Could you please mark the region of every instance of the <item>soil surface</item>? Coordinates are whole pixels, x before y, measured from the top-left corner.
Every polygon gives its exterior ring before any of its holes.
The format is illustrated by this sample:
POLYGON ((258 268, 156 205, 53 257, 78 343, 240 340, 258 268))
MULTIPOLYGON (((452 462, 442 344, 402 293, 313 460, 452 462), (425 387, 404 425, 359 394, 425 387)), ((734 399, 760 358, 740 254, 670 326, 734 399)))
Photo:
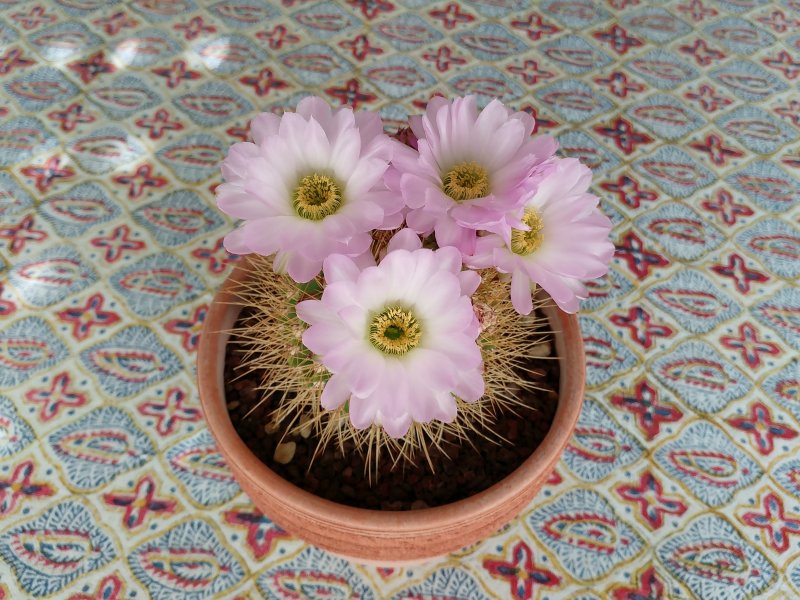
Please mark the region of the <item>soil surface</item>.
MULTIPOLYGON (((365 470, 364 457, 347 445, 343 455, 337 444, 332 444, 308 466, 317 444, 317 439, 313 433, 306 438, 298 434, 282 439, 283 430, 269 432, 265 425, 274 406, 270 398, 245 418, 247 413, 260 398, 259 384, 260 373, 253 373, 242 376, 239 366, 242 357, 235 344, 228 344, 225 373, 227 406, 234 426, 250 450, 271 469, 294 484, 318 496, 340 503, 356 507, 387 510, 406 510, 437 506, 469 497, 489 487, 516 469, 540 444, 551 425, 557 404, 557 392, 537 392, 520 399, 528 408, 516 407, 517 415, 509 411, 500 413, 492 429, 511 443, 491 443, 480 437, 475 438, 475 448, 467 444, 456 445, 451 439, 443 445, 447 455, 435 448, 430 450, 434 473, 420 453, 418 464, 398 464, 393 469, 390 460, 380 462, 378 479, 370 484, 365 470), (276 448, 281 441, 285 445, 279 452, 285 462, 287 453, 292 455, 286 465, 275 460, 276 448)), ((558 390, 559 373, 558 360, 531 358, 528 367, 534 371, 540 388, 558 390)))

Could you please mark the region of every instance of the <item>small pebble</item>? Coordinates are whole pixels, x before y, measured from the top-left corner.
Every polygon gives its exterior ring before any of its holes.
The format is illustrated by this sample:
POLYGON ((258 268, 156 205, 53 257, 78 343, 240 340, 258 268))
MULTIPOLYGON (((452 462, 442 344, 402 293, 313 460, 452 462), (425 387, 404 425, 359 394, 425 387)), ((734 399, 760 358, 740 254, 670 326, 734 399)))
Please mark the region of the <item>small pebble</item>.
POLYGON ((551 356, 552 350, 550 342, 543 342, 529 349, 528 356, 535 358, 547 357, 551 356))
POLYGON ((227 403, 227 407, 229 411, 233 411, 237 409, 240 405, 240 401, 232 401, 227 403))
POLYGON ((308 439, 311 434, 313 430, 312 420, 310 416, 306 416, 301 419, 301 422, 299 432, 300 436, 304 439, 308 439))
POLYGON ((287 464, 291 462, 294 456, 296 449, 296 444, 293 440, 289 442, 278 444, 275 450, 273 458, 277 462, 281 464, 287 464))

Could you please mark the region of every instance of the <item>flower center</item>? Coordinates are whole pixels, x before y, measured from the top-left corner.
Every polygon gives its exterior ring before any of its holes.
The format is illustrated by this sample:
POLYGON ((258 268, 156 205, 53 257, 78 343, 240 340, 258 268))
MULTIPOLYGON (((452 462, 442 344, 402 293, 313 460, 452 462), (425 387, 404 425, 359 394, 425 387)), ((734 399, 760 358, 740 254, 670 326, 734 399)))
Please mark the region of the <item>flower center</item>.
POLYGON ((465 162, 455 166, 446 173, 442 179, 442 185, 444 193, 456 201, 461 201, 470 200, 487 196, 489 193, 489 178, 486 169, 480 165, 474 162, 465 162))
POLYGON ((369 328, 369 339, 373 346, 385 354, 394 355, 403 355, 417 347, 421 337, 421 326, 411 311, 396 306, 387 308, 373 318, 369 328))
POLYGON ((527 231, 515 229, 512 229, 511 238, 511 248, 514 253, 524 256, 531 254, 539 248, 543 241, 543 237, 542 230, 544 226, 543 220, 537 211, 532 208, 527 208, 521 221, 531 229, 527 231))
POLYGON ((293 194, 293 206, 298 215, 304 218, 315 221, 321 220, 337 211, 342 204, 342 192, 340 186, 331 176, 315 174, 305 176, 301 179, 293 194))

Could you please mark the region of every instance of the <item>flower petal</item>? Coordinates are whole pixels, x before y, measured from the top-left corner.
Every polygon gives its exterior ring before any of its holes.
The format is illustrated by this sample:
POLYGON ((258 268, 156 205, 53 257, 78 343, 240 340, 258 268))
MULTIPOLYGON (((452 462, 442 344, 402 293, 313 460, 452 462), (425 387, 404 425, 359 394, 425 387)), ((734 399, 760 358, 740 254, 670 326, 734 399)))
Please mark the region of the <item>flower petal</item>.
POLYGON ((515 270, 512 277, 511 292, 512 303, 516 311, 522 315, 526 315, 530 314, 533 308, 532 301, 532 297, 531 282, 527 274, 520 270, 515 270))
POLYGON ((409 251, 413 251, 422 248, 422 242, 418 234, 408 228, 404 228, 399 231, 392 237, 387 246, 387 252, 392 252, 399 249, 403 249, 409 251))
POLYGON ((321 395, 320 400, 322 407, 328 410, 334 410, 346 402, 350 397, 352 393, 347 378, 338 374, 333 374, 326 383, 321 395))
POLYGON ((327 284, 334 283, 338 281, 355 281, 360 274, 360 270, 351 258, 340 254, 334 254, 325 259, 323 265, 324 276, 327 284))
POLYGON ((322 268, 322 261, 312 260, 308 259, 298 252, 289 253, 286 269, 289 275, 298 283, 305 283, 311 280, 317 276, 322 268))

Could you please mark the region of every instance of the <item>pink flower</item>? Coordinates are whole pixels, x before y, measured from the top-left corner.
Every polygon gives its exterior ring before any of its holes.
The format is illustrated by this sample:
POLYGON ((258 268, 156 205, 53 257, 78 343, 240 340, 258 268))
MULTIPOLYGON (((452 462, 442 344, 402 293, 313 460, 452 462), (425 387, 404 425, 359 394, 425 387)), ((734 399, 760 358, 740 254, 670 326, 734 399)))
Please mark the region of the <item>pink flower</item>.
POLYGON ((507 214, 520 206, 527 188, 528 177, 537 165, 552 156, 556 148, 556 142, 549 136, 529 138, 534 126, 534 119, 523 112, 513 113, 498 100, 494 100, 479 113, 473 95, 451 101, 438 97, 431 98, 424 116, 410 118, 411 129, 417 138, 418 153, 405 146, 398 150, 392 162, 397 171, 391 173, 390 187, 400 190, 409 209, 406 219, 408 227, 421 234, 434 232, 439 246, 455 246, 465 255, 473 254, 478 229, 501 233, 507 229, 507 214))
POLYGON ((298 105, 296 113, 285 113, 281 117, 268 113, 259 114, 250 125, 254 143, 239 143, 232 146, 222 168, 225 183, 217 187, 217 200, 220 210, 245 222, 225 238, 225 249, 236 254, 256 253, 275 256, 275 269, 287 272, 297 282, 307 282, 318 274, 326 257, 332 253, 354 256, 364 253, 371 243, 371 229, 394 229, 402 224, 403 202, 385 187, 384 178, 394 147, 402 146, 384 134, 379 116, 370 112, 353 113, 351 108, 343 107, 334 111, 319 97, 304 98, 298 105))
POLYGON ((484 393, 481 352, 476 340, 480 330, 470 299, 481 280, 474 271, 463 271, 460 253, 453 246, 436 250, 422 249, 419 236, 404 228, 390 241, 388 255, 377 265, 360 270, 350 257, 331 255, 324 263, 325 286, 321 300, 300 301, 296 308, 298 317, 310 325, 303 335, 303 342, 332 374, 322 391, 321 402, 325 409, 334 409, 349 401, 349 415, 353 425, 359 430, 378 423, 392 437, 403 437, 413 422, 452 421, 458 411, 454 395, 469 403, 478 400, 484 393))
POLYGON ((608 264, 614 252, 614 246, 608 239, 612 222, 597 209, 599 198, 587 192, 593 173, 576 159, 555 159, 550 165, 546 165, 535 191, 526 201, 522 209, 520 219, 525 228, 512 229, 508 241, 499 235, 489 235, 478 238, 475 255, 468 260, 469 265, 475 268, 497 267, 500 272, 512 274, 511 296, 514 307, 520 314, 529 314, 532 309, 532 284, 537 284, 545 290, 562 310, 573 313, 579 309, 579 299, 587 298, 587 292, 580 280, 600 277, 608 271, 608 264))

